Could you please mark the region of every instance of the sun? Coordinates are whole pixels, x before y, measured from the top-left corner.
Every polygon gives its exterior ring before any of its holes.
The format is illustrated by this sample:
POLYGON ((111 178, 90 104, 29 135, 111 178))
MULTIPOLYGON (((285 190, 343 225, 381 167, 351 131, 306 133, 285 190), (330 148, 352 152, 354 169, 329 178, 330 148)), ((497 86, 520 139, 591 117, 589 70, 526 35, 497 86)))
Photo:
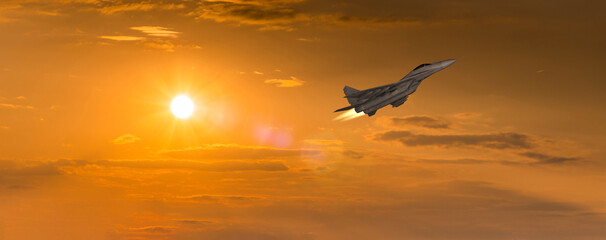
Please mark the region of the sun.
POLYGON ((193 113, 194 111, 194 104, 192 100, 186 95, 179 95, 174 98, 173 99, 170 106, 171 111, 175 117, 179 118, 180 119, 186 119, 190 117, 193 113))

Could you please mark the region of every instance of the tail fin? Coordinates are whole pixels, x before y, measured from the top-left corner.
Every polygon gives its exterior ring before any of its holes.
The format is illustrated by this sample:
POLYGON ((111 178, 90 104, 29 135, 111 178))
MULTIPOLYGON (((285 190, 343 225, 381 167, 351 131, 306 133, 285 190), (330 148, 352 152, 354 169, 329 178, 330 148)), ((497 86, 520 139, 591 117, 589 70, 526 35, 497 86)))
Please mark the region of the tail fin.
POLYGON ((356 92, 359 92, 359 90, 353 88, 348 86, 345 86, 344 89, 343 89, 346 96, 349 95, 350 95, 356 92))
MULTIPOLYGON (((344 89, 343 89, 346 96, 351 95, 354 93, 359 92, 359 90, 353 88, 348 86, 345 86, 344 89)), ((348 102, 352 105, 355 105, 359 103, 360 101, 361 100, 357 98, 347 97, 348 102)))
MULTIPOLYGON (((350 97, 347 97, 347 99, 350 104, 351 105, 337 110, 335 112, 343 111, 351 109, 359 106, 362 99, 350 97)), ((360 91, 358 90, 348 86, 345 86, 343 90, 346 96, 355 93, 360 91)))

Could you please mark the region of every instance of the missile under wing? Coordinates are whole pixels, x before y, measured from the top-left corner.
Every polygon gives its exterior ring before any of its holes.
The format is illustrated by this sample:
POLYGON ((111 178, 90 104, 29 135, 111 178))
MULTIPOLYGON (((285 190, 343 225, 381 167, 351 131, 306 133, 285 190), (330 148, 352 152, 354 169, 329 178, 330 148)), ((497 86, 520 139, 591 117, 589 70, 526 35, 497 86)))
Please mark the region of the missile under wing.
POLYGON ((453 64, 457 60, 453 59, 427 64, 422 64, 415 68, 407 75, 397 82, 381 86, 363 90, 358 90, 348 86, 344 86, 345 97, 351 105, 337 110, 335 112, 353 109, 357 112, 363 112, 369 116, 373 116, 377 110, 388 105, 392 105, 392 107, 397 107, 405 103, 409 95, 415 92, 422 81, 429 76, 453 64))

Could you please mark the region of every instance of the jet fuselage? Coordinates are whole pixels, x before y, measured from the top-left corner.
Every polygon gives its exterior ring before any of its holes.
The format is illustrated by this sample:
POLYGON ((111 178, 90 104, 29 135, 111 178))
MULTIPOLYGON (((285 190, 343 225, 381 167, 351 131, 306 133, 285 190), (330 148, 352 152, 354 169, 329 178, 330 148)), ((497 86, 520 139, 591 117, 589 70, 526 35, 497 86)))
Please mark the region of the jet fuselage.
POLYGON ((407 99, 409 95, 415 92, 422 81, 431 75, 449 66, 457 60, 452 59, 428 64, 423 64, 417 67, 403 78, 397 82, 390 84, 359 91, 350 87, 346 86, 344 90, 347 98, 351 105, 347 107, 336 110, 341 111, 354 108, 356 112, 363 112, 370 116, 374 115, 377 110, 391 104, 395 107, 402 105, 407 99))

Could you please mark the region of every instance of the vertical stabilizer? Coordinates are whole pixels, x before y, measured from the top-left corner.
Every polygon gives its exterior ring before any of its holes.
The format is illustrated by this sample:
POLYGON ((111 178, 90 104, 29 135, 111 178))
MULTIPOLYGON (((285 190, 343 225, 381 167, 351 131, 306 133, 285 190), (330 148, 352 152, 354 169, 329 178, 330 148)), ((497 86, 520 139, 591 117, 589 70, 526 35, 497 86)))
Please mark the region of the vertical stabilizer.
POLYGON ((348 86, 346 86, 345 85, 344 90, 345 95, 350 95, 356 92, 359 92, 359 90, 353 88, 348 86))
MULTIPOLYGON (((358 90, 348 86, 345 86, 344 88, 344 92, 346 96, 355 93, 360 91, 358 90)), ((361 101, 359 100, 361 99, 357 98, 348 97, 347 99, 350 104, 353 105, 357 104, 361 101)))

